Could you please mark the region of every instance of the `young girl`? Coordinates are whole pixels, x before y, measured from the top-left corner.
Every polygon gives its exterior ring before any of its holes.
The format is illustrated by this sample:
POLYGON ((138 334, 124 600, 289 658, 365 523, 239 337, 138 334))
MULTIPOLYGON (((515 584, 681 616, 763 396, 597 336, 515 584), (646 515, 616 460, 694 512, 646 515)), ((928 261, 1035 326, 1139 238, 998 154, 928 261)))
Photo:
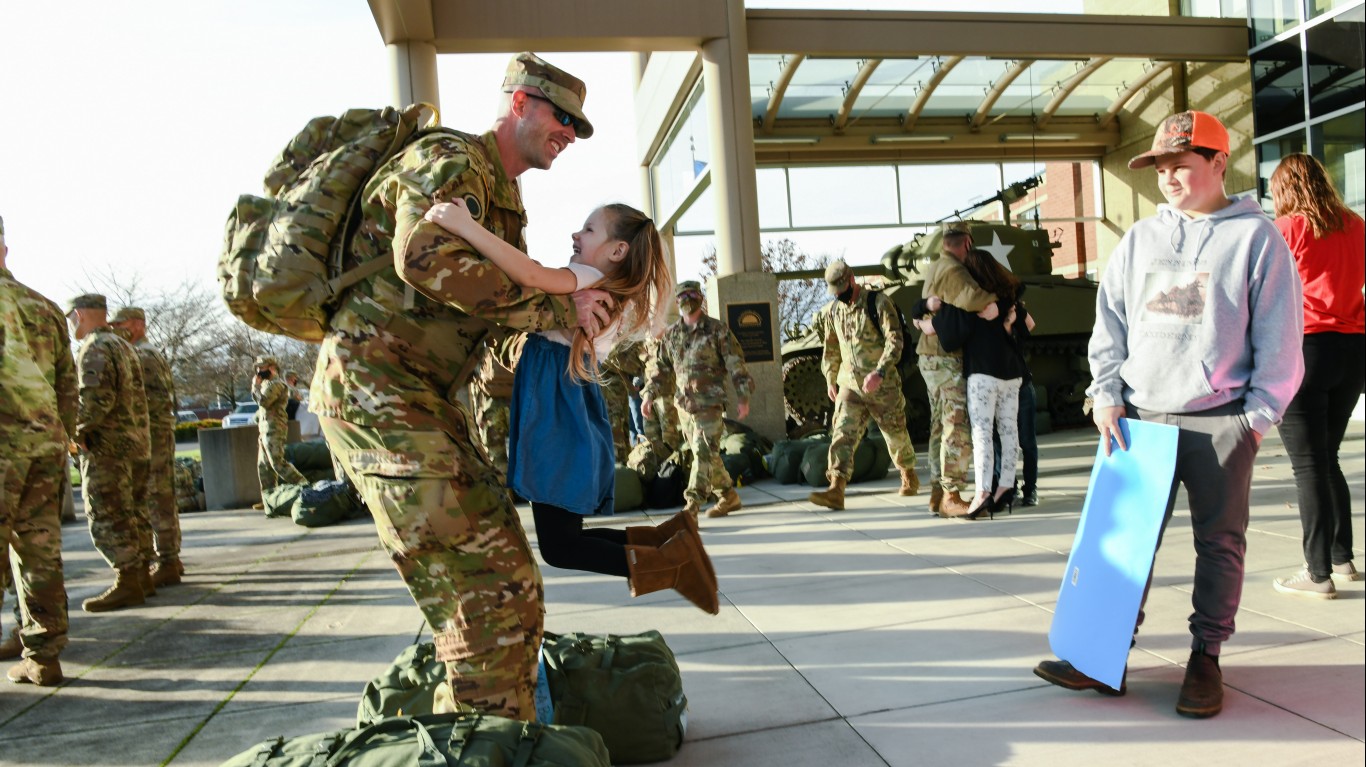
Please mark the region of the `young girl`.
POLYGON ((510 411, 508 486, 531 503, 541 555, 550 566, 628 577, 633 597, 672 587, 700 608, 715 615, 719 610, 716 579, 692 516, 683 513, 657 527, 583 528, 583 517, 612 513, 615 478, 613 436, 597 376, 598 362, 605 358, 618 336, 636 334, 651 326, 659 311, 658 297, 669 295, 670 279, 662 243, 653 222, 639 210, 623 204, 609 204, 594 210, 573 238, 573 254, 567 268, 547 268, 486 230, 473 219, 462 200, 434 205, 425 217, 463 239, 521 286, 564 295, 592 287, 611 295, 610 323, 593 339, 581 329, 544 331, 528 336, 516 369, 510 411))

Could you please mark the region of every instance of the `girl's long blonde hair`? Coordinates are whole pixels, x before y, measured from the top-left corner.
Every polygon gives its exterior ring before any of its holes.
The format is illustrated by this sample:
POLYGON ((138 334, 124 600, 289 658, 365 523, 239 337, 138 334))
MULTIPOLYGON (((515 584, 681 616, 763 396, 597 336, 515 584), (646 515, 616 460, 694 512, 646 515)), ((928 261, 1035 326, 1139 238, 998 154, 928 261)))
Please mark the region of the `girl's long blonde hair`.
MULTIPOLYGON (((625 256, 596 288, 607 292, 613 298, 613 306, 609 311, 610 318, 605 327, 620 318, 622 323, 617 338, 636 334, 653 323, 660 308, 661 297, 669 294, 671 280, 661 237, 652 220, 641 211, 621 203, 611 203, 600 208, 607 214, 609 238, 627 243, 628 249, 625 256)), ((592 340, 582 328, 575 328, 573 335, 568 370, 571 377, 579 381, 599 380, 599 363, 594 353, 592 340)))
POLYGON ((1277 217, 1295 214, 1303 215, 1309 223, 1315 239, 1322 239, 1328 235, 1344 229, 1354 212, 1345 205, 1322 164, 1310 154, 1294 153, 1283 158, 1271 176, 1269 184, 1277 217))

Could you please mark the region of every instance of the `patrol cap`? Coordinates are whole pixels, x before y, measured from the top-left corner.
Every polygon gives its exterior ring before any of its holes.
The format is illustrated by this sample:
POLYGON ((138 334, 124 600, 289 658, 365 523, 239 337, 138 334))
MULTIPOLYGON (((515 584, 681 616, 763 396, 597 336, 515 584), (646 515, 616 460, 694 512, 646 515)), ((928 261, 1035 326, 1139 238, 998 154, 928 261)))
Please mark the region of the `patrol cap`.
POLYGON ((273 356, 258 356, 255 360, 255 368, 260 369, 271 367, 278 367, 277 362, 273 356))
POLYGON ((836 259, 827 266, 824 277, 828 292, 833 295, 837 295, 844 287, 852 276, 852 271, 846 262, 841 259, 836 259))
POLYGON ((1230 148, 1229 136, 1225 127, 1216 117, 1204 112, 1190 110, 1169 116, 1159 125, 1150 150, 1129 160, 1128 167, 1132 170, 1154 165, 1157 157, 1201 148, 1229 154, 1230 148))
POLYGON ((595 130, 584 114, 583 105, 586 98, 586 86, 581 80, 547 62, 530 52, 523 52, 514 57, 508 66, 502 88, 507 93, 520 86, 535 87, 556 106, 573 117, 576 137, 583 139, 590 138, 595 130))
POLYGON ((128 307, 126 306, 119 309, 110 321, 112 323, 118 323, 133 320, 141 320, 145 322, 145 314, 143 309, 136 307, 128 307))
POLYGON ((90 309, 107 310, 107 303, 104 295, 92 293, 88 293, 79 295, 71 299, 68 305, 68 313, 77 309, 90 309))
POLYGON ((701 282, 694 280, 686 280, 678 283, 675 290, 675 298, 687 292, 692 291, 702 293, 701 282))

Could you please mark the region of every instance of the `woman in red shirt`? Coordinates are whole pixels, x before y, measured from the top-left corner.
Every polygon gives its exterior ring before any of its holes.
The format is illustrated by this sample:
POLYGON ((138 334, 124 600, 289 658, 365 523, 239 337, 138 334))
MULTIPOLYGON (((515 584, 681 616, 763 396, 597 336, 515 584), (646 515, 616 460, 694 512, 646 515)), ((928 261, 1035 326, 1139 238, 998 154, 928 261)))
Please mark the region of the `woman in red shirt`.
POLYGON ((1361 579, 1353 564, 1350 490, 1338 462, 1339 447, 1366 378, 1366 304, 1362 298, 1366 272, 1366 240, 1362 218, 1346 207, 1319 161, 1306 154, 1288 154, 1271 175, 1270 188, 1277 216, 1275 223, 1289 244, 1303 283, 1305 337, 1303 344, 1305 375, 1300 390, 1290 404, 1279 429, 1292 464, 1298 492, 1306 569, 1274 581, 1278 592, 1322 599, 1336 598, 1334 582, 1361 579))

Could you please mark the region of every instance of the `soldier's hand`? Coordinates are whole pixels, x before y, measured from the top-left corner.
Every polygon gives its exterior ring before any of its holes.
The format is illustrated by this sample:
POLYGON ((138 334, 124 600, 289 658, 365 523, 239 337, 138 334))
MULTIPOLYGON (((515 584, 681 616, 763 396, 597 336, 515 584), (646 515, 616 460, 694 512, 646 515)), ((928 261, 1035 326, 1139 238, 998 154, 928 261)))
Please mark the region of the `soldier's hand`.
POLYGON ((926 308, 931 312, 937 312, 942 306, 942 300, 937 296, 931 295, 926 300, 926 308))
POLYGON ((641 409, 642 414, 647 418, 653 418, 653 404, 652 400, 647 398, 642 400, 641 409))
POLYGON ((883 376, 879 373, 875 371, 866 376, 862 386, 865 393, 870 394, 874 393, 881 387, 883 380, 883 376))
POLYGON ((838 392, 838 388, 833 385, 827 385, 827 395, 829 399, 833 402, 837 400, 838 392))
POLYGON ((1000 316, 1000 310, 996 303, 992 303, 978 313, 979 317, 990 322, 1000 316))
POLYGON ((927 319, 914 320, 913 324, 925 335, 932 336, 937 335, 937 331, 936 331, 932 321, 927 319))
POLYGON ((605 291, 594 289, 586 289, 570 294, 575 304, 578 320, 578 326, 583 328, 590 336, 596 336, 610 320, 609 310, 613 304, 612 296, 605 291))
POLYGON ((1097 407, 1093 409, 1093 418, 1102 439, 1106 456, 1110 456, 1112 451, 1111 440, 1117 442, 1121 450, 1128 450, 1118 423, 1120 418, 1124 416, 1126 409, 1122 406, 1113 406, 1111 407, 1097 407))
POLYGON ((742 401, 737 403, 737 414, 740 420, 746 419, 749 413, 750 409, 748 401, 742 401))

